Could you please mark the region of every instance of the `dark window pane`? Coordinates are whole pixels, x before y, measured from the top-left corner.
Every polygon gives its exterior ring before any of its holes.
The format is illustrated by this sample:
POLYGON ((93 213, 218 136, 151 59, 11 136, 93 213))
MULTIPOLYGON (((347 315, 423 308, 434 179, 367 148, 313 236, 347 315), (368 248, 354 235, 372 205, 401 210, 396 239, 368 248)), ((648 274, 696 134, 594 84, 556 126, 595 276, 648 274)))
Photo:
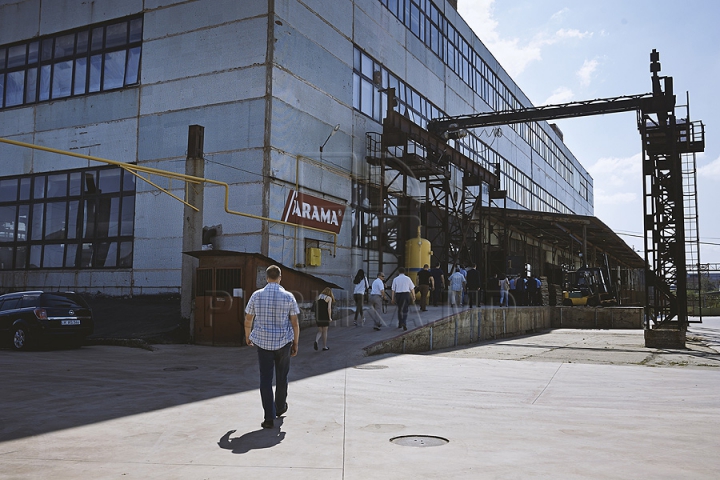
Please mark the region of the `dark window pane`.
POLYGON ((105 48, 110 48, 127 44, 127 30, 128 26, 127 22, 121 22, 121 23, 110 25, 106 28, 106 39, 105 48))
POLYGON ((4 96, 4 82, 5 76, 4 74, 0 74, 0 108, 4 107, 3 106, 4 96))
POLYGON ((67 179, 67 174, 55 174, 47 176, 48 182, 47 197, 52 198, 64 196, 67 196, 67 188, 68 184, 67 179))
POLYGON ((41 67, 40 78, 40 86, 39 93, 38 97, 40 101, 48 100, 50 95, 50 81, 51 65, 45 65, 41 67))
POLYGON ((96 51, 102 49, 103 41, 103 31, 104 31, 103 27, 93 28, 92 34, 92 38, 91 51, 96 51))
POLYGON ((4 69, 6 64, 5 62, 6 58, 6 49, 4 48, 0 48, 0 69, 4 69))
POLYGON ((132 242, 121 242, 120 245, 119 259, 117 267, 121 267, 128 268, 132 267, 132 260, 133 246, 132 242))
POLYGON ((113 197, 110 202, 110 211, 108 217, 108 225, 106 235, 106 237, 114 237, 118 236, 119 225, 120 205, 120 197, 113 197))
POLYGON ((135 202, 135 196, 127 196, 122 199, 121 221, 120 232, 120 236, 129 236, 133 235, 134 212, 135 202))
POLYGON ((16 201, 18 192, 18 179, 7 179, 3 180, 0 180, 0 202, 16 201))
POLYGON ((74 95, 80 95, 85 93, 86 89, 87 63, 87 58, 80 58, 75 61, 75 76, 73 92, 74 95))
POLYGON ((7 270, 12 268, 12 265, 14 249, 11 247, 0 247, 0 270, 7 270))
POLYGON ((36 103, 37 83, 37 68, 30 68, 27 72, 27 79, 26 94, 25 103, 36 103))
POLYGON ((69 96, 71 91, 72 73, 72 69, 73 61, 71 60, 56 63, 53 68, 52 98, 61 98, 69 96))
POLYGON ((142 40, 142 36, 143 18, 138 18, 130 21, 130 37, 129 41, 132 43, 134 42, 138 42, 142 40))
POLYGON ((116 52, 106 53, 104 63, 103 90, 113 89, 122 87, 124 83, 126 51, 122 50, 116 52))
POLYGON ((100 91, 100 87, 102 63, 102 55, 96 55, 91 57, 90 68, 90 72, 88 92, 96 92, 100 91))
POLYGON ((13 72, 7 74, 6 102, 6 106, 13 106, 23 104, 24 90, 25 70, 21 71, 13 72))
POLYGON ((54 58, 57 59, 73 55, 74 52, 75 34, 69 34, 55 38, 55 53, 54 58))
POLYGON ((81 181, 82 181, 81 172, 75 172, 71 173, 70 172, 69 193, 70 196, 76 196, 81 194, 81 190, 82 186, 81 181))
POLYGON ((39 42, 35 41, 36 42, 31 42, 28 47, 28 64, 32 64, 37 62, 39 58, 39 42))
POLYGON ((134 47, 128 51, 127 63, 127 67, 125 75, 125 85, 131 85, 135 84, 139 82, 139 67, 141 48, 139 47, 134 47))
POLYGON ((78 226, 79 205, 79 201, 71 201, 67 204, 69 205, 68 215, 67 238, 70 239, 74 239, 78 238, 77 226, 78 226))
POLYGON ((130 172, 126 170, 123 170, 124 174, 123 175, 123 191, 135 191, 135 184, 136 180, 135 175, 130 172))
POLYGON ((17 246, 16 250, 15 263, 15 269, 25 269, 27 266, 27 256, 28 250, 27 246, 17 246))
POLYGON ((20 181, 20 200, 28 200, 30 197, 30 179, 28 178, 21 178, 20 181))
POLYGON ((93 252, 93 248, 92 244, 86 243, 82 245, 80 263, 79 268, 86 268, 92 266, 93 252))
POLYGON ((77 249, 78 245, 76 244, 68 244, 66 248, 65 261, 65 268, 73 268, 77 267, 76 262, 77 249))
POLYGON ((53 202, 47 204, 45 226, 45 240, 64 240, 66 237, 66 218, 67 202, 53 202))
POLYGON ((88 239, 94 237, 95 233, 95 221, 96 203, 94 199, 89 201, 85 201, 84 210, 83 238, 88 239))
POLYGON ((18 210, 18 218, 16 232, 17 237, 16 241, 20 242, 24 242, 28 240, 29 220, 29 213, 30 205, 19 205, 18 210))
POLYGON ((43 211, 44 204, 34 204, 33 207, 32 225, 31 232, 31 240, 42 240, 43 236, 44 210, 43 211))
POLYGON ((83 31, 77 33, 77 54, 83 54, 87 52, 89 31, 83 31))
POLYGON ((41 60, 43 61, 52 60, 53 44, 53 40, 54 39, 51 38, 43 40, 42 45, 42 49, 41 60))
POLYGON ((16 206, 4 206, 0 208, 0 242, 13 242, 16 240, 15 231, 17 208, 16 206))
POLYGON ((97 193, 96 171, 91 171, 89 172, 84 172, 83 176, 84 180, 84 187, 86 193, 97 193))
POLYGON ((30 253, 29 268, 40 268, 41 263, 42 247, 41 245, 32 245, 30 248, 30 253))
POLYGON ((117 262, 117 242, 102 242, 97 245, 94 257, 94 267, 115 267, 117 262))
POLYGON ((114 193, 120 191, 120 187, 121 177, 123 170, 119 169, 113 169, 103 170, 99 171, 99 187, 100 193, 114 193))
POLYGON ((65 249, 63 244, 58 245, 46 245, 44 249, 43 266, 45 268, 58 268, 63 266, 64 254, 65 249))
POLYGON ((98 204, 97 210, 96 221, 95 236, 98 238, 107 238, 109 230, 110 224, 118 221, 117 216, 117 211, 114 219, 112 216, 111 203, 111 199, 104 197, 98 199, 97 206, 98 204))
POLYGON ((26 53, 27 47, 26 43, 21 45, 13 46, 8 49, 8 68, 23 66, 26 64, 26 53))

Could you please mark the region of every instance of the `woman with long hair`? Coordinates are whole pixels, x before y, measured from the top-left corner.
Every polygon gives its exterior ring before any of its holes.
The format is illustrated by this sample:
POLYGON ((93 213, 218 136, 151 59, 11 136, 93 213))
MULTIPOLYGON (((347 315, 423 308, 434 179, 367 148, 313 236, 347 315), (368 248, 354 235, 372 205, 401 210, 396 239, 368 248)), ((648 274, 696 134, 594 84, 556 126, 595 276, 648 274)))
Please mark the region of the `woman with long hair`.
POLYGON ((358 326, 358 317, 361 318, 362 325, 364 325, 364 318, 363 309, 364 297, 369 287, 369 284, 364 272, 363 269, 359 269, 355 276, 353 281, 354 287, 353 296, 355 303, 354 325, 358 326))
POLYGON ((327 343, 327 336, 329 324, 332 320, 332 304, 335 299, 331 288, 326 287, 318 297, 316 300, 315 310, 316 320, 316 325, 318 326, 318 330, 314 344, 314 349, 318 351, 318 341, 322 338, 324 351, 329 350, 327 343))

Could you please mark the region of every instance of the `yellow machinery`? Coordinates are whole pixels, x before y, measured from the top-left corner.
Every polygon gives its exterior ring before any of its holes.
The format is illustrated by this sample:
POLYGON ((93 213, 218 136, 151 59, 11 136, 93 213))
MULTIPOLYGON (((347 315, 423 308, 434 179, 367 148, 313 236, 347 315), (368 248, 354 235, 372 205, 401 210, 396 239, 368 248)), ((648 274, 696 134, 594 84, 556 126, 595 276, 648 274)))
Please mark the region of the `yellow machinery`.
POLYGON ((411 278, 414 284, 417 285, 417 274, 423 267, 426 264, 430 265, 432 254, 431 245, 430 241, 421 237, 421 227, 418 227, 418 234, 416 238, 406 241, 405 246, 405 263, 406 275, 411 278))

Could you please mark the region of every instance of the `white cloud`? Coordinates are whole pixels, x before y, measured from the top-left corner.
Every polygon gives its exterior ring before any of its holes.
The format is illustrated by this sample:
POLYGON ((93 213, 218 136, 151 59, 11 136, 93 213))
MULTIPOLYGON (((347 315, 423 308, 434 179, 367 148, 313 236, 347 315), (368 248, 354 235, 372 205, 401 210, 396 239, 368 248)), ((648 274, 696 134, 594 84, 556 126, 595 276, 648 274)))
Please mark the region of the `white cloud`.
POLYGON ((720 157, 719 157, 708 164, 698 168, 698 175, 699 177, 716 179, 720 179, 720 157))
POLYGON ((576 73, 580 80, 581 86, 588 86, 592 79, 593 75, 597 69, 599 63, 596 59, 590 60, 586 59, 583 64, 580 68, 576 73))
MULTIPOLYGON (((493 16, 493 8, 494 0, 475 0, 471 1, 460 1, 458 7, 459 13, 512 77, 520 75, 531 62, 542 60, 542 51, 544 47, 565 40, 580 40, 592 36, 592 32, 582 32, 576 29, 560 29, 553 33, 543 32, 524 42, 516 37, 502 38, 497 29, 498 23, 493 16)), ((568 9, 563 9, 552 15, 551 20, 560 20, 568 9)))
POLYGON ((559 87, 553 92, 551 96, 546 99, 541 105, 549 105, 565 103, 572 101, 574 95, 571 89, 567 87, 559 87))
POLYGON ((551 20, 562 20, 565 15, 565 14, 569 12, 569 8, 565 7, 557 12, 551 16, 551 20))

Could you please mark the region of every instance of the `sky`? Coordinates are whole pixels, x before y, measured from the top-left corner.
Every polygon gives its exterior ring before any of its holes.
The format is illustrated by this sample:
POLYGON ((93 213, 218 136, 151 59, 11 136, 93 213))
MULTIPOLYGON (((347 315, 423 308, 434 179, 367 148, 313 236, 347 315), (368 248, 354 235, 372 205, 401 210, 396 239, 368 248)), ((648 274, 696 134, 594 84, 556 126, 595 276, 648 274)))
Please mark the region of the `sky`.
MULTIPOLYGON (((458 10, 461 15, 535 106, 638 94, 651 93, 650 52, 655 48, 659 51, 663 75, 673 76, 677 105, 689 104, 691 121, 701 120, 705 126, 705 152, 697 155, 697 185, 701 263, 720 263, 720 139, 720 105, 717 92, 720 88, 720 3, 715 0, 687 0, 683 2, 664 0, 497 0, 458 0, 458 10)), ((643 256, 641 136, 637 133, 636 112, 628 112, 555 121, 564 134, 564 142, 593 178, 595 215, 643 256)), ((684 109, 677 112, 679 117, 685 117, 684 109)))

